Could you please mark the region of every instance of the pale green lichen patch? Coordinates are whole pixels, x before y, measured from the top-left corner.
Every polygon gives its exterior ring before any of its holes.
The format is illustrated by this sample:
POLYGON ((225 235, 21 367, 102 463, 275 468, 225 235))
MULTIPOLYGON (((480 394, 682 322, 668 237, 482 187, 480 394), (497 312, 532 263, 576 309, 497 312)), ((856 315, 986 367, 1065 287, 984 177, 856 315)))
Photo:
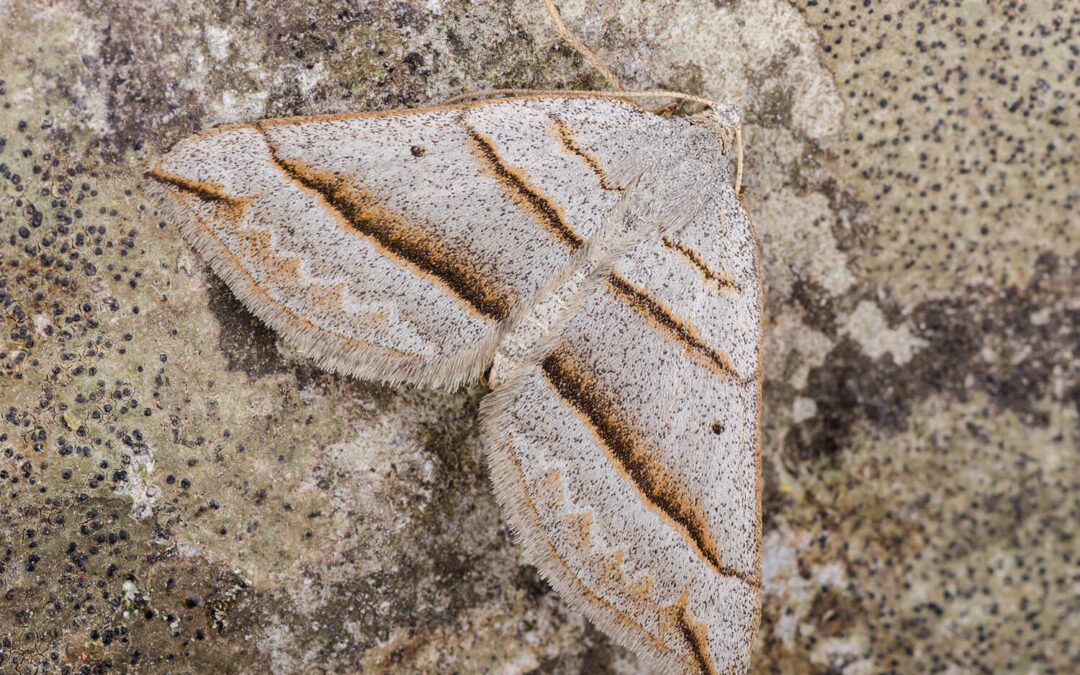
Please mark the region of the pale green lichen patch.
POLYGON ((866 354, 872 359, 877 359, 888 353, 899 366, 909 362, 916 351, 925 347, 926 341, 913 335, 909 326, 903 325, 896 328, 890 328, 881 310, 872 301, 862 301, 846 319, 845 323, 839 330, 858 342, 866 354))

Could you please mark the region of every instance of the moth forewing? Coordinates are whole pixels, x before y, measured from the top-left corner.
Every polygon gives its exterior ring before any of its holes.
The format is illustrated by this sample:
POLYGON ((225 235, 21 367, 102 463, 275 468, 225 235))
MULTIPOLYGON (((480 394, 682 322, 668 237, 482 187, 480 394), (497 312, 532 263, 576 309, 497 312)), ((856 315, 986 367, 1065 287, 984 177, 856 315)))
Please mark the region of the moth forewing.
POLYGON ((400 111, 291 118, 222 127, 180 144, 149 172, 154 187, 185 235, 254 312, 322 365, 358 377, 452 386, 477 378, 491 362, 500 335, 537 301, 546 285, 583 260, 580 250, 596 243, 599 227, 629 181, 659 152, 674 125, 629 103, 601 98, 550 96, 400 111))

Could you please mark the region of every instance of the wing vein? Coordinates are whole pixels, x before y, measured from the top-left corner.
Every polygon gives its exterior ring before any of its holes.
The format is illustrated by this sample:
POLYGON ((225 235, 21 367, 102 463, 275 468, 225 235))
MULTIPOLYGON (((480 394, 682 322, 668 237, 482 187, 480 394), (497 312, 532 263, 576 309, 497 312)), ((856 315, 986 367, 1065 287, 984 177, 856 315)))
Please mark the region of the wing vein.
POLYGON ((623 192, 623 190, 608 183, 606 175, 597 157, 581 148, 574 137, 572 127, 555 115, 549 113, 548 117, 552 122, 552 127, 561 144, 565 150, 579 157, 582 161, 597 177, 601 188, 607 191, 623 192))
POLYGON ((205 202, 224 206, 235 209, 244 206, 248 200, 234 197, 227 194, 222 186, 216 183, 192 180, 164 170, 155 165, 148 173, 150 177, 158 182, 188 193, 205 202))
POLYGON ((534 216, 544 228, 569 249, 576 250, 584 246, 584 241, 565 220, 562 215, 562 209, 554 200, 528 181, 520 168, 511 165, 503 160, 496 150, 492 140, 470 127, 466 128, 475 155, 484 167, 500 183, 507 195, 534 216))
POLYGON ((636 287, 616 272, 612 272, 609 277, 609 284, 616 296, 628 304, 636 311, 647 318, 649 322, 685 348, 687 352, 719 375, 739 378, 727 354, 704 343, 692 324, 675 316, 664 304, 648 295, 644 289, 636 287))
POLYGON ((695 661, 704 675, 716 675, 718 672, 710 656, 704 635, 698 626, 692 625, 685 608, 685 603, 677 608, 675 619, 675 626, 689 645, 695 661))
POLYGON ((722 290, 741 292, 741 288, 728 273, 716 272, 709 268, 696 250, 666 236, 661 239, 664 246, 677 252, 702 273, 706 280, 714 283, 722 290))

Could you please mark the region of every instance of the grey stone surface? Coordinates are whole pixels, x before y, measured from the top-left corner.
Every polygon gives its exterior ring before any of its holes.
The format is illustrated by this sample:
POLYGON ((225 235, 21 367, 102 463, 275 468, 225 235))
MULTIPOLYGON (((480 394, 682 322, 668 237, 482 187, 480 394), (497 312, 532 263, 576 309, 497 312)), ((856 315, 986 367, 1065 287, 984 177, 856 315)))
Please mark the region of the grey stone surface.
MULTIPOLYGON (((492 499, 475 421, 481 385, 450 393, 381 386, 321 372, 299 358, 238 304, 142 192, 141 173, 169 146, 198 129, 247 118, 417 106, 471 90, 496 87, 597 88, 605 85, 579 56, 556 44, 541 2, 111 2, 0 0, 0 672, 638 672, 636 660, 564 606, 515 547, 492 499)), ((764 447, 766 486, 765 615, 754 663, 761 672, 1064 672, 1080 670, 1080 559, 1076 541, 1080 506, 1080 234, 1077 153, 1080 122, 1080 15, 1072 2, 577 1, 561 3, 567 24, 633 89, 670 88, 722 100, 742 95, 747 129, 747 205, 757 225, 767 294, 764 447)))

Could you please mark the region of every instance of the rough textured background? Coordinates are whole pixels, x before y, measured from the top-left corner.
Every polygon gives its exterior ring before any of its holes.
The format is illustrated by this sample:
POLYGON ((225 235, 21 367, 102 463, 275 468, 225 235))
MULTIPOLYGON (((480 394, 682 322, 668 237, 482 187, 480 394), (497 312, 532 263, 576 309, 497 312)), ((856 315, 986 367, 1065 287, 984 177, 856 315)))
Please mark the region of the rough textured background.
MULTIPOLYGON (((147 0, 140 2, 0 1, 0 672, 638 672, 636 661, 563 605, 514 547, 490 493, 475 423, 481 386, 445 393, 359 382, 312 369, 246 312, 146 199, 140 173, 166 148, 197 129, 246 118, 422 105, 480 87, 603 87, 583 59, 556 44, 540 3, 147 0)), ((762 672, 1075 672, 1080 666, 1080 461, 1080 197, 1077 156, 1080 121, 1080 17, 1072 1, 846 1, 563 2, 566 21, 633 88, 665 87, 717 98, 743 95, 748 133, 748 205, 758 228, 767 293, 765 412, 766 608, 754 666, 762 672)))

